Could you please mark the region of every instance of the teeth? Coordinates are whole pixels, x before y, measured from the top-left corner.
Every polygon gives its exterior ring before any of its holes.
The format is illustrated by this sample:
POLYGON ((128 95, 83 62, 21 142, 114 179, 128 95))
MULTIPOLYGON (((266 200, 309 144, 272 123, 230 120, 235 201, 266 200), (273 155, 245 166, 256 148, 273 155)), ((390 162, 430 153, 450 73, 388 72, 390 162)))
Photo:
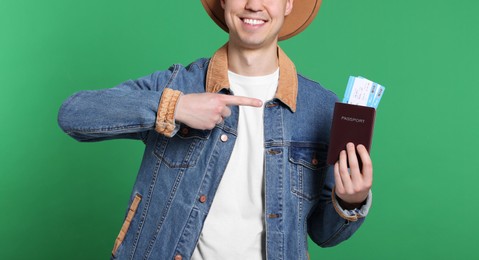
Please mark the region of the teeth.
POLYGON ((248 24, 254 25, 263 24, 264 24, 264 21, 263 20, 249 19, 244 19, 243 21, 248 24))

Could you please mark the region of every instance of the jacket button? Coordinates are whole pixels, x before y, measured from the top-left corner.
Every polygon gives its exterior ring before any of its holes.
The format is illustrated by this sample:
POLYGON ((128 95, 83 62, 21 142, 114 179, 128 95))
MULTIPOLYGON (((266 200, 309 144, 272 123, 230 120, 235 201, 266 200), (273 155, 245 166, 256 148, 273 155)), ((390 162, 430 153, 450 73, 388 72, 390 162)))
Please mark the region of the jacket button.
POLYGON ((182 260, 182 256, 179 254, 177 254, 174 258, 174 260, 182 260))
POLYGON ((318 161, 315 157, 313 160, 312 158, 312 164, 316 166, 316 164, 317 166, 319 162, 318 161))
POLYGON ((274 103, 269 103, 265 106, 268 108, 270 108, 278 106, 278 104, 273 102, 274 103))
POLYGON ((226 142, 228 140, 228 136, 225 134, 223 134, 223 136, 222 134, 220 138, 222 142, 226 142))
POLYGON ((268 154, 272 155, 276 155, 281 153, 281 151, 280 150, 276 150, 270 149, 272 150, 268 150, 268 154))
POLYGON ((180 130, 183 135, 187 135, 189 133, 189 129, 186 127, 182 127, 184 128, 180 128, 182 129, 180 130))
POLYGON ((205 203, 207 199, 206 195, 201 195, 199 199, 199 200, 201 203, 205 203))

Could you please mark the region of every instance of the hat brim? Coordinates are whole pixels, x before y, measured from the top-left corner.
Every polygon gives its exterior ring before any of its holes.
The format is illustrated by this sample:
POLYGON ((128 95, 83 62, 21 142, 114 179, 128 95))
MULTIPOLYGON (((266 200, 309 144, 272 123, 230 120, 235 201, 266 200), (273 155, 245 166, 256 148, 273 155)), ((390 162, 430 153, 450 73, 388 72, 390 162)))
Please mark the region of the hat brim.
MULTIPOLYGON (((293 5, 293 9, 291 13, 286 17, 283 25, 280 31, 278 36, 278 40, 285 40, 294 36, 298 34, 304 30, 315 18, 321 4, 322 0, 296 0, 293 5)), ((221 7, 220 0, 201 0, 204 7, 208 14, 219 27, 228 33, 228 28, 225 21, 223 8, 221 7)))

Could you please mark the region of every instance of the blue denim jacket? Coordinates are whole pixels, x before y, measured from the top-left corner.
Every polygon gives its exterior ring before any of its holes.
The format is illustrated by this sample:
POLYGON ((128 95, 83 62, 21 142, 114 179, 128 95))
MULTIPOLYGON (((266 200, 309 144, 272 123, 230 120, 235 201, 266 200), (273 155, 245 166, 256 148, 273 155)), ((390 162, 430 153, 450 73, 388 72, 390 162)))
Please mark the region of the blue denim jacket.
MULTIPOLYGON (((181 124, 173 137, 167 137, 154 131, 156 115, 160 98, 165 88, 177 89, 185 93, 199 93, 207 91, 229 94, 227 71, 227 50, 225 45, 210 59, 200 59, 185 67, 176 64, 168 69, 134 81, 128 81, 114 88, 94 91, 83 91, 75 94, 65 101, 60 110, 59 123, 64 131, 79 141, 96 141, 117 138, 132 138, 142 140, 146 146, 141 166, 134 186, 124 224, 117 239, 111 259, 189 259, 195 248, 199 236, 235 143, 238 120, 238 107, 231 107, 231 116, 211 130, 197 130, 181 124)), ((361 225, 367 212, 359 210, 355 212, 342 211, 333 198, 334 177, 332 167, 326 164, 331 119, 336 96, 316 83, 297 74, 293 64, 278 47, 280 78, 275 98, 265 103, 264 118, 264 138, 265 209, 264 220, 266 232, 265 246, 267 259, 307 259, 307 234, 321 247, 333 246, 350 237, 361 225)))

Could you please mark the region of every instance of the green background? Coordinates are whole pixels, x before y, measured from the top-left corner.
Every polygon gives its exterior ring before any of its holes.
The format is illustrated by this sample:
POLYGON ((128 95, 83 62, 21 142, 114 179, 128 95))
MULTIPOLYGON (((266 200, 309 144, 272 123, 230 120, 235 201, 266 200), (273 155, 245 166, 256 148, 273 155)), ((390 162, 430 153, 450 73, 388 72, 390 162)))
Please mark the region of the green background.
MULTIPOLYGON (((141 142, 123 140, 95 143, 78 143, 61 132, 56 122, 57 111, 63 100, 76 91, 112 87, 129 79, 134 79, 168 67, 174 63, 187 64, 199 57, 209 57, 228 38, 207 16, 199 1, 51 0, 0 0, 0 235, 0 259, 108 259, 116 236, 121 226, 130 193, 144 148, 141 142)), ((372 155, 375 167, 374 204, 366 223, 351 239, 334 248, 324 249, 310 243, 311 259, 471 259, 477 249, 479 228, 475 222, 479 213, 477 203, 479 130, 478 113, 479 2, 471 0, 413 0, 395 1, 373 0, 325 0, 317 18, 305 32, 280 44, 296 64, 301 73, 321 83, 342 97, 349 75, 363 76, 386 86, 386 91, 377 113, 372 155)))

